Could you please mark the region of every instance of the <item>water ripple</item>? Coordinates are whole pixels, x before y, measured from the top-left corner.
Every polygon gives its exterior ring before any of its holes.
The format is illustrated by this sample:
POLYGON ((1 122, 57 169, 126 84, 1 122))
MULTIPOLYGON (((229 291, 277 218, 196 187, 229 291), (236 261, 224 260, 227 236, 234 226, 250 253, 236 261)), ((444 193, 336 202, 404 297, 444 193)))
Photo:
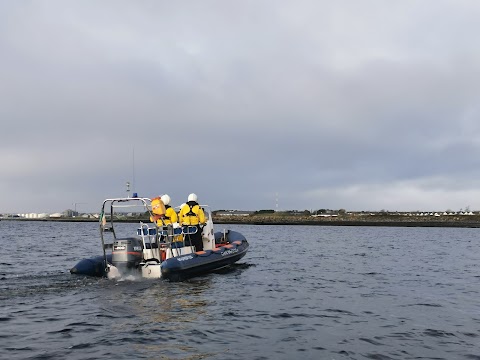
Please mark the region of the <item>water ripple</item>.
MULTIPOLYGON (((479 291, 473 284, 478 284, 477 229, 468 229, 270 226, 239 225, 232 229, 245 233, 251 244, 251 252, 236 266, 180 283, 147 280, 111 281, 70 275, 67 270, 81 258, 99 255, 98 224, 18 222, 1 221, 0 233, 18 246, 11 254, 0 254, 0 342, 5 344, 2 355, 9 359, 176 359, 240 360, 245 359, 475 359, 480 360, 478 346, 480 317, 478 301, 479 291), (44 245, 41 249, 32 249, 29 237, 33 236, 44 245), (58 234, 67 234, 74 246, 64 250, 64 237, 58 234), (12 258, 37 260, 25 268, 24 261, 12 262, 12 258), (23 256, 30 251, 36 251, 27 258, 23 256)), ((123 224, 120 230, 132 225, 123 224)))

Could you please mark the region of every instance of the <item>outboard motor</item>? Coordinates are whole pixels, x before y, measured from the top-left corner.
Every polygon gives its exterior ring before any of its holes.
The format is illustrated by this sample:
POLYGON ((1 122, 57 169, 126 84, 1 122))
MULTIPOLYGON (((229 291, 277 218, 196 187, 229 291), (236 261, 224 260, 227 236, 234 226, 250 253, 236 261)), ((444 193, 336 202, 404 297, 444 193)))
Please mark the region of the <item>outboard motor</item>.
POLYGON ((136 268, 143 259, 143 249, 142 240, 137 238, 131 237, 132 238, 119 239, 115 240, 113 244, 112 259, 112 265, 116 267, 121 273, 125 273, 125 272, 136 268))

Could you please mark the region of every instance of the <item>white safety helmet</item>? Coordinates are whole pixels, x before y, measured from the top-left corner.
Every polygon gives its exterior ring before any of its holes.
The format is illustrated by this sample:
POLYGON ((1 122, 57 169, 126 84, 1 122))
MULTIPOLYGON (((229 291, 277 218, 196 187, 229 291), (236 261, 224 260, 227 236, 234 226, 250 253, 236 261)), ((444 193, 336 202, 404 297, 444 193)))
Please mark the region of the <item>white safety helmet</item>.
POLYGON ((198 199, 196 194, 194 193, 192 193, 188 195, 188 201, 193 201, 197 202, 198 199))
POLYGON ((170 203, 170 199, 171 200, 169 195, 167 194, 163 194, 165 195, 161 196, 161 199, 164 204, 164 205, 168 205, 170 203))

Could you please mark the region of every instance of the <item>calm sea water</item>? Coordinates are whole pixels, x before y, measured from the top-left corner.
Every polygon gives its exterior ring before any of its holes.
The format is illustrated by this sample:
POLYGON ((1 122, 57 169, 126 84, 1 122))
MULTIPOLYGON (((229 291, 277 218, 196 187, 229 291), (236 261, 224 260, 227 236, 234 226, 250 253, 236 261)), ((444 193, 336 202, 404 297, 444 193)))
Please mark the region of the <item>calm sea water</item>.
POLYGON ((68 271, 81 259, 101 254, 97 223, 67 223, 0 221, 0 359, 328 359, 480 359, 480 254, 479 229, 358 227, 218 225, 215 229, 229 228, 243 233, 250 241, 250 251, 238 264, 228 271, 210 274, 179 283, 157 280, 130 280, 116 281, 72 275, 68 271))

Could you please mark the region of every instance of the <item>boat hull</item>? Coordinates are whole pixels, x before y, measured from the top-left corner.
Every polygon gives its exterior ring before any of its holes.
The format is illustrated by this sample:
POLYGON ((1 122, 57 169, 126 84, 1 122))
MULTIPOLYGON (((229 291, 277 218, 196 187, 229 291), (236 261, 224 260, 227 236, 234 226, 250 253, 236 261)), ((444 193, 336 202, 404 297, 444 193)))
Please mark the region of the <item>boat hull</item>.
MULTIPOLYGON (((216 244, 214 249, 189 253, 179 256, 169 258, 161 262, 157 259, 157 264, 153 264, 152 261, 147 261, 143 264, 139 264, 131 270, 140 272, 144 278, 163 278, 173 281, 179 281, 231 265, 244 257, 248 250, 249 244, 243 235, 234 231, 227 231, 223 232, 218 232, 214 234, 216 244)), ((82 260, 69 270, 72 274, 101 277, 110 277, 105 269, 104 256, 98 256, 82 260)), ((107 263, 112 265, 112 253, 107 254, 107 263)), ((118 269, 121 274, 123 269, 118 269)))
POLYGON ((232 264, 244 257, 248 250, 249 246, 247 239, 242 239, 223 246, 220 246, 213 250, 207 250, 168 259, 161 264, 161 269, 162 277, 174 281, 178 281, 215 270, 232 264))
MULTIPOLYGON (((100 255, 92 258, 84 259, 77 263, 74 267, 70 269, 70 273, 80 275, 92 276, 99 277, 103 277, 107 276, 105 269, 104 256, 100 255)), ((111 264, 112 260, 112 255, 108 253, 107 258, 107 262, 111 264)))

